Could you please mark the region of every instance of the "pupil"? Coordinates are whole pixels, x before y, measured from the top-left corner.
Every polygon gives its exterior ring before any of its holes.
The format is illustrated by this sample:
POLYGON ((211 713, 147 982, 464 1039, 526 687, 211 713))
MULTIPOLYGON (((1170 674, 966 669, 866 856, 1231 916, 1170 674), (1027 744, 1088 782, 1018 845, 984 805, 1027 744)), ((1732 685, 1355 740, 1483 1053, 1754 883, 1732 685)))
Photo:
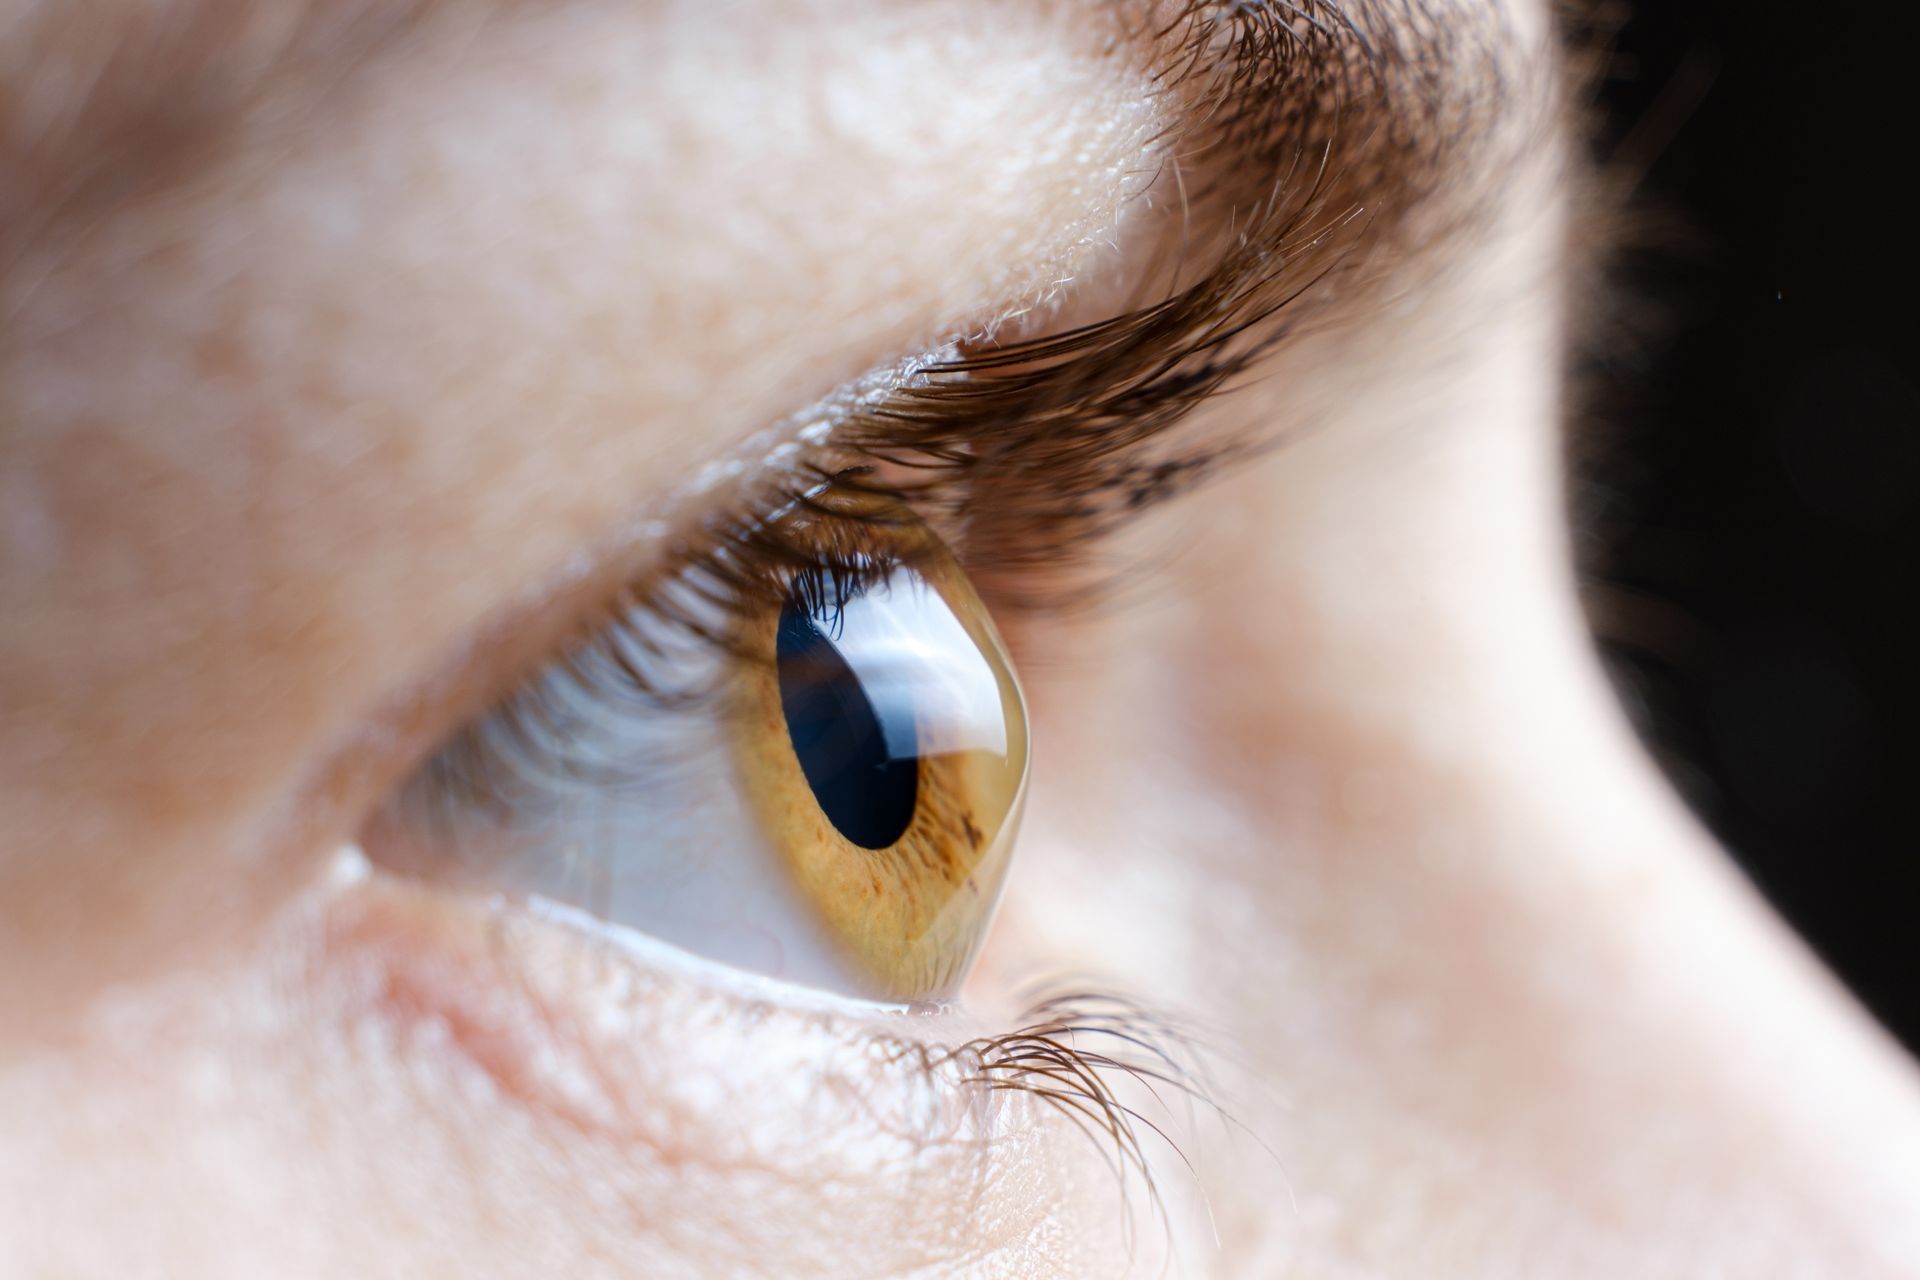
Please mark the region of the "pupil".
POLYGON ((822 811, 847 841, 870 850, 890 847, 906 831, 914 814, 918 788, 918 759, 910 743, 904 756, 891 754, 881 720, 862 680, 802 605, 790 599, 781 611, 776 642, 777 673, 784 716, 799 764, 822 811))

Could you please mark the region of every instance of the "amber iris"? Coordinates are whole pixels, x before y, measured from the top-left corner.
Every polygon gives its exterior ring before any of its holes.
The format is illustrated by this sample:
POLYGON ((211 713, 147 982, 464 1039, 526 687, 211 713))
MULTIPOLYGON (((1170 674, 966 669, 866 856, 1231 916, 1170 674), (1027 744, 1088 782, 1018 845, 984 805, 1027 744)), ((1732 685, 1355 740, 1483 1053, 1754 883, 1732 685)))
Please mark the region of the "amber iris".
POLYGON ((745 795, 772 849, 866 994, 911 1002, 948 995, 970 965, 1001 889, 1027 766, 1027 726, 1018 686, 991 621, 954 560, 923 525, 900 517, 888 525, 897 560, 889 571, 857 586, 792 596, 747 627, 732 713, 734 749, 745 795))

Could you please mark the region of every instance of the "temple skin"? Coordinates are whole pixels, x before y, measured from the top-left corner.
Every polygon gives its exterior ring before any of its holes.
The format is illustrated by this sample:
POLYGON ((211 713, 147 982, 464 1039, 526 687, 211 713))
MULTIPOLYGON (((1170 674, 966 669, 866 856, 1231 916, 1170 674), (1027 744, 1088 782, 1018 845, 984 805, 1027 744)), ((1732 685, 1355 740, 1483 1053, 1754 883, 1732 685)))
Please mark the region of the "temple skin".
MULTIPOLYGON (((1589 651, 1568 566, 1557 461, 1570 282, 1568 147, 1517 97, 1461 186, 1485 194, 1470 225, 1420 240, 1369 294, 1278 349, 1250 386, 1203 409, 1193 433, 1266 430, 1295 442, 1138 522, 1118 550, 1153 578, 1115 607, 1008 627, 1032 709, 1035 751, 1026 830, 968 1010, 908 1021, 736 979, 500 904, 382 875, 337 852, 411 763, 540 658, 555 625, 646 553, 654 521, 717 499, 695 479, 766 427, 861 373, 1084 278, 1096 312, 1176 103, 1152 97, 1105 4, 580 4, 341 8, 369 26, 265 6, 219 51, 104 9, 88 24, 33 6, 0 24, 6 66, 72 67, 9 97, 0 452, 0 1275, 1114 1275, 1174 1251, 1191 1274, 1351 1276, 1907 1276, 1920 1270, 1920 1107, 1911 1069, 1725 866, 1632 741, 1589 651), (1058 971, 1101 974, 1210 1028, 1235 1129, 1174 1125, 1193 1168, 1154 1148, 1170 1230, 1126 1218, 1104 1162, 1075 1125, 1026 1097, 980 1098, 900 1047, 1004 1028, 1009 990, 1058 971), (204 103, 162 103, 175 83, 208 86, 204 103)), ((1511 59, 1553 80, 1545 6, 1456 0, 1421 12, 1499 27, 1511 59)))

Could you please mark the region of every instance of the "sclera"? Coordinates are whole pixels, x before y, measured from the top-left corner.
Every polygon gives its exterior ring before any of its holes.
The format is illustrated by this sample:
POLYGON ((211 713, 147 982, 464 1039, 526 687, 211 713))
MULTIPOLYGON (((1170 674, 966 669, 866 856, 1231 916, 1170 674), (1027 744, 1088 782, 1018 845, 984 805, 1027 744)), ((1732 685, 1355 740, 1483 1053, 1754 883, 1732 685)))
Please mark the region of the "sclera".
POLYGON ((837 605, 835 645, 866 686, 884 684, 896 712, 901 695, 910 699, 918 764, 916 808, 903 833, 887 847, 868 849, 845 838, 821 808, 798 759, 783 708, 774 655, 779 609, 751 620, 740 637, 742 658, 731 691, 728 716, 741 789, 777 862, 818 917, 861 989, 847 993, 903 1003, 936 1000, 951 995, 972 965, 998 900, 1017 828, 1028 765, 1028 729, 1020 689, 998 634, 959 566, 932 532, 906 515, 889 511, 887 538, 898 540, 898 560, 887 573, 837 605))

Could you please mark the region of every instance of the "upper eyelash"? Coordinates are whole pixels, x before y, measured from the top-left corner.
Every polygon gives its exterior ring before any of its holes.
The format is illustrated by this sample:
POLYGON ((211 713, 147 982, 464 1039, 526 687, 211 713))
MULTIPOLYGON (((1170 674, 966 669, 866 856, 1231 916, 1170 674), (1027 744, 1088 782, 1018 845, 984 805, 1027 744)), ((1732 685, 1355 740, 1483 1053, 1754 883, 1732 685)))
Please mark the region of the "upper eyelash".
POLYGON ((832 433, 835 457, 845 463, 886 465, 901 494, 935 522, 964 531, 956 552, 969 567, 985 564, 1038 594, 1002 596, 1001 603, 1050 605, 1078 592, 1040 579, 1135 514, 1197 485, 1269 443, 1248 434, 1169 448, 1170 430, 1313 317, 1293 305, 1335 275, 1349 304, 1383 281, 1395 247, 1411 249, 1414 235, 1441 236, 1475 220, 1474 194, 1439 202, 1448 212, 1417 232, 1405 214, 1440 189, 1459 149, 1478 144, 1485 115, 1503 99, 1509 79, 1496 34, 1459 24, 1406 41, 1400 34, 1414 0, 1371 0, 1344 6, 1327 0, 1193 0, 1156 35, 1166 52, 1154 79, 1164 92, 1194 92, 1201 102, 1181 115, 1201 123, 1173 144, 1170 166, 1186 220, 1179 244, 1141 274, 1170 290, 1160 301, 1064 332, 1003 344, 989 327, 953 343, 967 355, 929 366, 876 402, 858 406, 832 433), (1436 88, 1431 70, 1444 57, 1472 65, 1487 87, 1463 105, 1436 88), (1188 156, 1226 154, 1240 163, 1215 163, 1211 180, 1188 184, 1182 167, 1188 156), (1195 208, 1209 206, 1220 230, 1209 245, 1187 243, 1195 208), (1210 264, 1191 284, 1176 288, 1181 271, 1195 257, 1210 264), (1427 114, 1444 127, 1407 127, 1427 114), (1246 173, 1267 175, 1249 190, 1246 173))
POLYGON ((697 710, 718 690, 673 670, 685 644, 745 658, 735 642, 741 626, 757 608, 778 607, 790 594, 831 615, 836 606, 914 562, 925 539, 902 539, 897 531, 916 525, 888 489, 859 468, 813 478, 809 487, 788 494, 763 515, 748 513, 710 520, 692 537, 669 549, 646 579, 628 584, 557 658, 439 749, 426 766, 424 795, 443 803, 511 809, 523 783, 563 781, 599 785, 618 784, 624 769, 604 777, 568 747, 568 704, 639 705, 650 713, 697 710))

